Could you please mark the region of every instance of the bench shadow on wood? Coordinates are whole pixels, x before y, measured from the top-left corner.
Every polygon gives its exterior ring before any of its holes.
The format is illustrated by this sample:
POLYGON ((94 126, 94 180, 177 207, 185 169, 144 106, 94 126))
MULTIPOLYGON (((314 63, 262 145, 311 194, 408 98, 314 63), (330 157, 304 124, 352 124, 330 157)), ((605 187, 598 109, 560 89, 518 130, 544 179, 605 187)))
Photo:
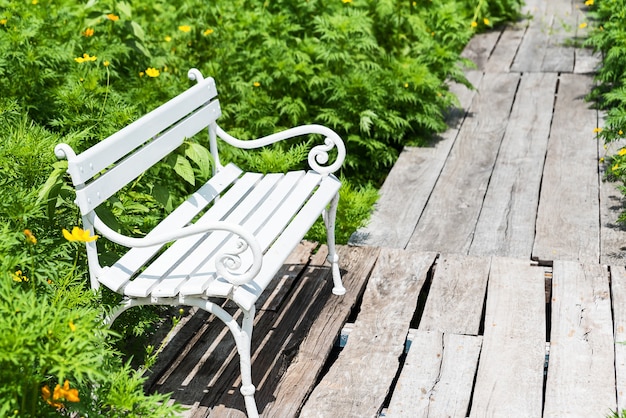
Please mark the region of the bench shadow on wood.
MULTIPOLYGON (((245 405, 239 391, 241 384, 239 372, 239 357, 236 353, 234 340, 221 321, 201 310, 189 315, 160 355, 156 365, 152 369, 146 388, 147 392, 171 393, 175 401, 192 409, 185 415, 194 417, 207 416, 210 412, 220 415, 245 416, 245 405)), ((282 376, 297 353, 301 342, 327 301, 331 297, 332 279, 330 267, 323 263, 324 255, 318 253, 310 263, 284 265, 273 282, 278 284, 272 289, 266 289, 264 299, 259 301, 252 343, 252 377, 257 389, 256 397, 259 413, 263 413, 267 405, 275 400, 274 394, 282 376)), ((237 310, 224 303, 223 307, 238 318, 237 310)))

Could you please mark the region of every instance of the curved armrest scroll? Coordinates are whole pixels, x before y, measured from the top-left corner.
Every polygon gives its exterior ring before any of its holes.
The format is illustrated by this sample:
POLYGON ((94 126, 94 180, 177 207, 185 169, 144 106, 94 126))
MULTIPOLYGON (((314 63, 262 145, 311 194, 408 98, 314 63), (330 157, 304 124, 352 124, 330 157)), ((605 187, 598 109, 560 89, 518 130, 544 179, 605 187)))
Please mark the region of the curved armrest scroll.
POLYGON ((310 134, 320 134, 325 136, 324 144, 314 146, 309 153, 308 158, 308 163, 312 169, 321 174, 329 174, 338 170, 341 166, 345 158, 346 152, 345 144, 338 134, 329 128, 321 125, 305 125, 296 127, 261 138, 253 140, 240 140, 228 134, 221 128, 217 125, 217 135, 230 145, 244 149, 252 149, 261 147, 287 139, 310 134), (329 160, 329 153, 333 148, 337 148, 337 155, 335 161, 331 164, 327 165, 329 160))
POLYGON ((216 270, 218 274, 232 284, 237 286, 245 284, 254 279, 259 272, 262 266, 263 253, 259 244, 253 234, 239 225, 225 222, 209 222, 187 226, 170 232, 157 234, 150 234, 142 238, 134 238, 123 235, 111 229, 98 217, 94 215, 92 221, 96 230, 111 241, 124 246, 132 248, 159 246, 189 236, 202 234, 207 232, 220 230, 230 232, 238 236, 233 244, 235 248, 227 249, 222 253, 216 256, 216 270), (243 265, 240 255, 249 249, 251 251, 253 260, 250 266, 242 272, 243 265))

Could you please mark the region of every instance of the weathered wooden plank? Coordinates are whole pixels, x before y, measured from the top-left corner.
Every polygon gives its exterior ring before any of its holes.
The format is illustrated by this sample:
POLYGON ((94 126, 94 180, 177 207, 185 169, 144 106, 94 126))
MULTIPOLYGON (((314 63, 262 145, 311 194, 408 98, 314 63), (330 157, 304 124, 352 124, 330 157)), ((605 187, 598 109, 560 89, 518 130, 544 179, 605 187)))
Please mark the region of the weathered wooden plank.
POLYGON ((577 27, 577 18, 578 14, 574 12, 572 0, 550 0, 547 4, 546 16, 551 20, 550 29, 545 52, 541 65, 542 72, 573 72, 574 68, 574 54, 575 48, 571 45, 576 35, 577 27))
POLYGON ((474 335, 478 334, 480 328, 490 266, 490 258, 481 258, 458 255, 441 256, 437 263, 422 316, 419 323, 419 330, 474 335))
POLYGON ((522 76, 521 82, 485 198, 469 253, 473 255, 495 255, 528 259, 531 255, 535 233, 535 223, 544 162, 552 118, 552 112, 557 84, 557 73, 527 73, 522 76))
MULTIPOLYGON (((476 91, 459 84, 452 84, 450 88, 459 100, 460 109, 448 118, 451 128, 442 134, 427 147, 405 147, 390 172, 379 192, 379 199, 367 226, 354 233, 350 240, 350 244, 400 248, 405 248, 417 223, 458 134, 457 124, 461 123, 476 91)), ((467 79, 475 86, 479 84, 482 77, 482 72, 471 71, 466 74, 467 79)))
POLYGON ((624 266, 610 265, 611 283, 611 293, 613 312, 615 351, 615 368, 616 380, 617 408, 619 411, 626 410, 626 270, 624 266))
POLYGON ((550 26, 550 20, 546 21, 545 10, 546 2, 540 2, 530 9, 534 18, 527 21, 528 25, 523 38, 511 67, 511 71, 518 72, 540 72, 547 45, 550 26))
MULTIPOLYGON (((298 280, 289 300, 275 317, 262 317, 255 326, 252 350, 252 378, 257 390, 255 397, 258 410, 262 413, 266 405, 273 400, 273 393, 282 374, 292 360, 299 345, 314 319, 321 310, 327 299, 340 299, 330 293, 330 268, 323 265, 327 255, 327 251, 320 251, 311 262, 311 267, 298 280)), ((202 405, 215 405, 209 416, 237 418, 245 418, 245 404, 239 390, 241 383, 239 365, 237 361, 229 363, 220 378, 220 383, 229 382, 224 390, 214 390, 213 393, 223 393, 220 399, 215 401, 212 393, 203 397, 202 405)))
MULTIPOLYGON (((621 182, 615 181, 609 181, 605 179, 606 171, 609 167, 610 161, 599 162, 600 178, 601 178, 600 187, 600 221, 601 225, 600 236, 601 263, 606 265, 613 264, 619 265, 626 264, 626 227, 618 221, 619 216, 626 208, 624 197, 622 192, 619 188, 621 182)), ((603 140, 598 140, 599 154, 604 158, 609 159, 610 156, 614 155, 622 148, 626 146, 626 140, 622 139, 606 145, 605 150, 603 140)))
POLYGON ((462 52, 461 57, 471 60, 476 66, 478 70, 483 71, 487 62, 489 59, 502 33, 500 30, 494 30, 483 33, 474 35, 470 40, 462 52))
POLYGON ((616 398, 613 329, 608 271, 598 264, 584 264, 568 261, 555 261, 553 267, 552 290, 552 313, 550 343, 550 351, 545 396, 544 417, 585 417, 606 416, 616 408, 616 398))
POLYGON ((341 329, 362 293, 378 255, 380 249, 369 247, 340 247, 341 267, 345 272, 343 278, 344 285, 348 292, 341 298, 329 298, 320 312, 313 318, 314 322, 310 327, 304 339, 297 349, 297 353, 273 393, 274 400, 270 401, 262 412, 262 416, 268 417, 291 417, 297 415, 305 400, 312 390, 329 356, 333 346, 341 329))
POLYGON ((602 57, 600 52, 594 52, 592 49, 579 47, 575 51, 575 60, 574 73, 581 74, 591 74, 596 72, 599 68, 602 62, 602 57))
POLYGON ((412 418, 429 417, 433 418, 446 417, 454 417, 465 418, 471 397, 473 382, 476 370, 483 337, 442 333, 435 331, 416 331, 412 343, 385 416, 391 418, 401 417, 412 418))
POLYGON ((422 251, 438 251, 444 253, 468 253, 475 227, 497 155, 504 134, 520 75, 509 73, 486 73, 473 100, 469 115, 465 120, 433 192, 434 198, 429 200, 406 249, 422 251))
POLYGON ((485 64, 483 68, 485 72, 509 72, 517 51, 521 43, 526 30, 520 25, 514 25, 516 26, 506 27, 502 33, 491 55, 485 64))
POLYGON ((536 266, 531 266, 529 262, 517 259, 494 257, 491 264, 487 297, 483 345, 479 363, 470 417, 514 417, 542 417, 543 372, 545 359, 546 326, 545 321, 545 284, 544 269, 536 266))
POLYGON ((376 417, 381 408, 399 367, 398 360, 403 351, 411 319, 416 308, 418 296, 435 257, 434 253, 413 253, 400 250, 382 249, 376 265, 364 293, 361 308, 353 329, 345 347, 332 367, 312 393, 301 412, 301 417, 376 417))
POLYGON ((561 74, 545 164, 536 224, 536 235, 533 250, 533 258, 540 260, 568 260, 595 263, 599 262, 599 205, 598 152, 593 131, 597 123, 597 113, 583 98, 591 90, 592 78, 584 75, 561 74))

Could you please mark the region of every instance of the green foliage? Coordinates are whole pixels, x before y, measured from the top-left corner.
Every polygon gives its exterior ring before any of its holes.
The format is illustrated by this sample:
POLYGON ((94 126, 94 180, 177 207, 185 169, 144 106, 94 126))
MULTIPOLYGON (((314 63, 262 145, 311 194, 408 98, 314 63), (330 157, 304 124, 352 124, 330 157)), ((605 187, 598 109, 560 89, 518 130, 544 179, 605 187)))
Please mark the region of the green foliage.
MULTIPOLYGON (((0 313, 0 416, 51 416, 160 417, 173 415, 179 408, 169 404, 167 395, 144 395, 142 370, 133 370, 123 355, 142 355, 127 337, 150 334, 159 311, 133 308, 119 317, 111 331, 102 325, 103 310, 119 302, 119 295, 89 290, 84 249, 64 241, 60 231, 81 223, 65 173, 67 164, 54 158, 53 147, 63 141, 80 151, 86 149, 192 85, 185 75, 190 66, 217 80, 223 112, 220 125, 231 134, 248 140, 297 125, 315 122, 333 127, 347 142, 348 156, 344 169, 337 228, 338 242, 344 242, 367 218, 377 196, 376 188, 404 145, 418 143, 446 127, 444 114, 456 102, 446 86, 449 80, 465 83, 460 52, 473 33, 518 15, 520 0, 447 0, 443 1, 351 0, 253 0, 181 1, 93 0, 83 3, 66 0, 32 1, 0 0, 0 142, 0 313), (470 22, 487 18, 490 23, 473 28, 470 22), (55 386, 67 396, 54 400, 55 386), (52 403, 64 403, 59 411, 52 403)), ((100 208, 99 215, 122 233, 143 236, 211 175, 213 164, 205 135, 189 139, 173 154, 100 208)), ((283 171, 303 166, 314 137, 247 153, 223 147, 220 158, 258 172, 283 171)), ((108 241, 97 243, 103 260, 118 258, 121 249, 108 241)), ((325 240, 323 226, 318 222, 307 238, 325 240)))
MULTIPOLYGON (((624 45, 626 38, 626 2, 622 0, 590 0, 586 2, 589 16, 594 23, 593 29, 584 44, 602 53, 602 64, 596 74, 597 85, 589 96, 605 113, 604 126, 598 130, 598 137, 607 144, 616 141, 624 141, 626 129, 626 67, 626 49, 624 45)), ((620 182, 622 193, 626 195, 626 149, 621 148, 615 155, 606 156, 607 170, 607 178, 620 182)), ((626 211, 620 215, 619 221, 626 224, 626 211)))

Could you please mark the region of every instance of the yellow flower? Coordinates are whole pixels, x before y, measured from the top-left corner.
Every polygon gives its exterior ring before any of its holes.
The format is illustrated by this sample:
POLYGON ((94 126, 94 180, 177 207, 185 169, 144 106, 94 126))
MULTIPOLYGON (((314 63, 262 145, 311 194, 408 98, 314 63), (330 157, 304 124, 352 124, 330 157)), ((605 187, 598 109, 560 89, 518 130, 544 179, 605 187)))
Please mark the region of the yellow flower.
POLYGON ((112 21, 118 21, 120 19, 119 16, 116 15, 112 13, 110 13, 106 15, 106 18, 112 21))
POLYGON ((167 42, 170 42, 172 40, 171 36, 165 36, 164 40, 167 42))
POLYGON ((351 0, 342 0, 343 3, 350 3, 353 1, 351 0))
POLYGON ((598 127, 594 128, 593 132, 595 133, 599 133, 602 132, 602 128, 598 127))
POLYGON ((191 27, 187 25, 182 25, 178 27, 179 30, 186 33, 191 31, 191 27))
POLYGON ((151 68, 146 69, 145 74, 153 78, 157 77, 160 75, 160 71, 156 69, 151 67, 151 68))
POLYGON ((84 230, 78 227, 73 227, 71 234, 67 229, 63 229, 62 232, 65 239, 71 242, 91 242, 95 241, 98 237, 98 235, 94 235, 92 236, 89 230, 84 230))
POLYGON ((623 156, 626 155, 626 148, 623 148, 619 150, 618 153, 619 156, 623 156))
POLYGON ((24 275, 23 274, 21 270, 17 270, 13 275, 13 281, 18 282, 28 282, 28 277, 24 275))
POLYGON ((586 0, 584 4, 587 6, 590 6, 594 4, 594 0, 586 0))
POLYGON ((617 163, 612 167, 612 171, 617 171, 619 168, 619 164, 617 163))
POLYGON ((621 135, 619 136, 623 135, 623 131, 621 130, 619 130, 618 133, 618 135, 621 135))
POLYGON ((88 28, 81 34, 86 37, 90 37, 94 35, 94 29, 90 28, 88 28))
POLYGON ((476 28, 478 25, 476 21, 472 21, 471 23, 471 27, 473 28, 476 28))
POLYGON ((94 61, 98 58, 95 56, 90 56, 90 55, 86 53, 81 57, 74 58, 75 61, 79 63, 94 61))
POLYGON ((2 19, 0 19, 0 25, 6 25, 6 24, 8 20, 9 19, 4 18, 2 19))
POLYGON ((34 245, 37 244, 37 240, 36 238, 29 229, 26 229, 23 231, 26 238, 27 243, 34 245))
POLYGON ((604 157, 601 157, 599 160, 600 163, 604 163, 605 159, 604 157))
POLYGON ((76 327, 74 323, 72 322, 74 321, 69 321, 69 327, 72 332, 76 331, 76 327))
POLYGON ((587 27, 588 26, 586 22, 583 22, 579 24, 579 28, 583 29, 587 27))
POLYGON ((110 62, 107 60, 106 59, 103 63, 104 66, 107 67, 110 65, 110 62))
POLYGON ((38 0, 32 0, 32 2, 30 2, 34 5, 37 5, 38 4, 38 0))
POLYGON ((404 85, 405 88, 408 88, 409 86, 408 82, 407 84, 406 82, 404 85))
POLYGON ((483 21, 484 24, 486 25, 490 25, 490 22, 488 18, 484 18, 483 21))
POLYGON ((207 36, 213 33, 214 31, 213 29, 209 28, 207 29, 203 32, 204 37, 205 36, 207 36))
POLYGON ((260 83, 255 81, 253 84, 254 87, 260 87, 261 84, 260 83))

